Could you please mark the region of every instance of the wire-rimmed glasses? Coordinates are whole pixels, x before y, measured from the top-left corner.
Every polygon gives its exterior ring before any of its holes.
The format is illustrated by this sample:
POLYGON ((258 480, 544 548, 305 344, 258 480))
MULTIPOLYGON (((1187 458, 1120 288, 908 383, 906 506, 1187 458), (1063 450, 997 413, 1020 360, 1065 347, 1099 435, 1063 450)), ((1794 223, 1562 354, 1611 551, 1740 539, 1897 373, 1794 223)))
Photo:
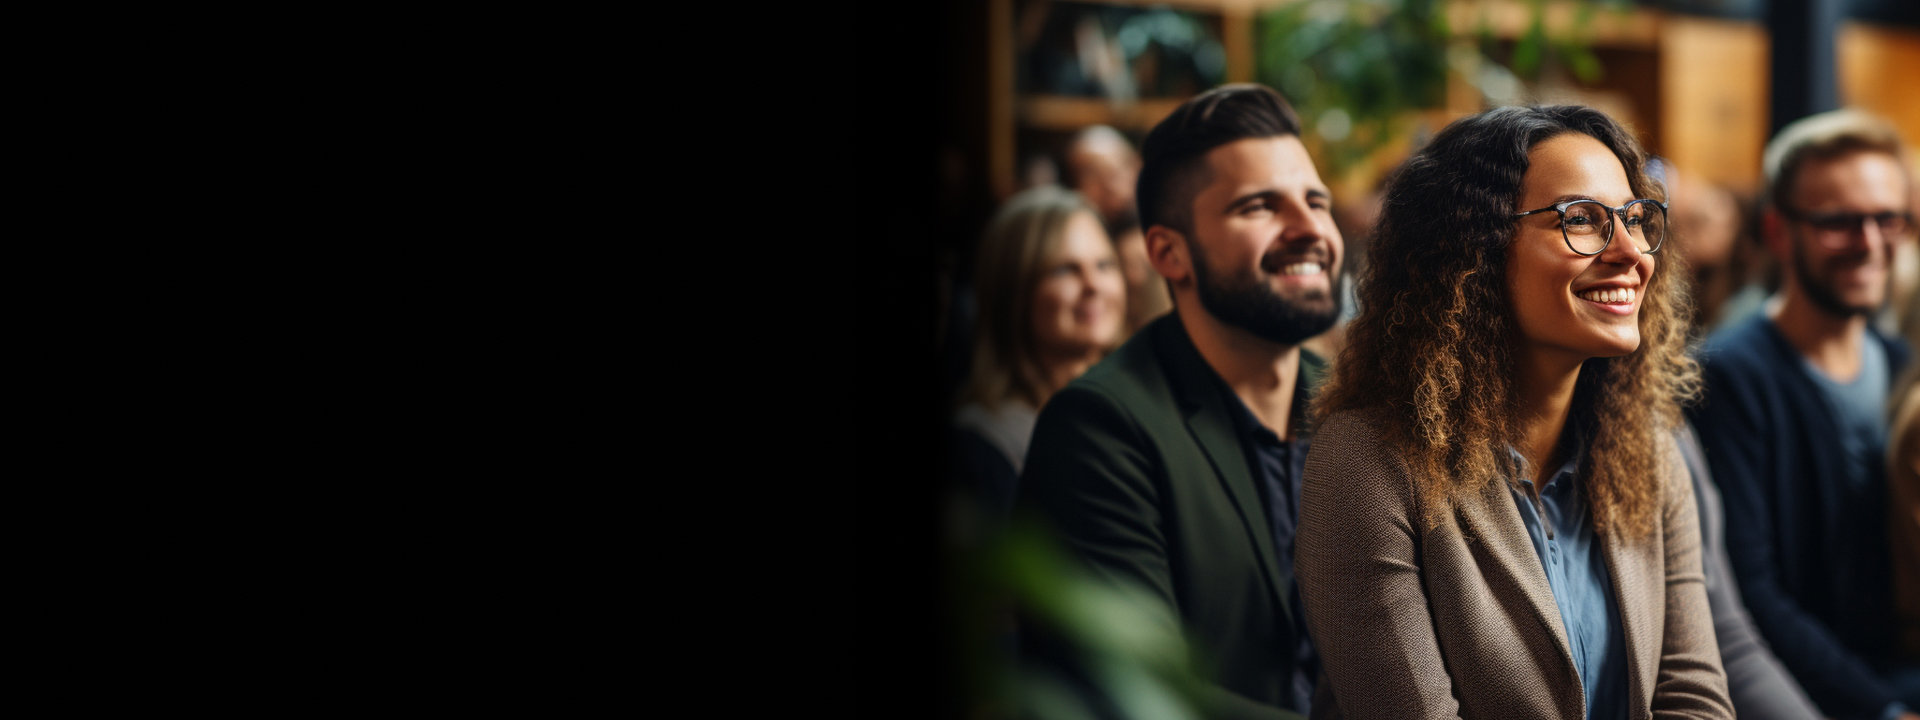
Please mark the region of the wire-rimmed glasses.
POLYGON ((1663 243, 1667 222, 1667 204, 1653 199, 1637 199, 1617 208, 1609 207, 1595 200, 1578 199, 1561 202, 1548 207, 1514 214, 1519 218, 1550 211, 1559 213, 1563 239, 1572 251, 1583 256, 1596 256, 1607 248, 1614 231, 1615 217, 1626 228, 1641 253, 1650 254, 1657 253, 1663 243))

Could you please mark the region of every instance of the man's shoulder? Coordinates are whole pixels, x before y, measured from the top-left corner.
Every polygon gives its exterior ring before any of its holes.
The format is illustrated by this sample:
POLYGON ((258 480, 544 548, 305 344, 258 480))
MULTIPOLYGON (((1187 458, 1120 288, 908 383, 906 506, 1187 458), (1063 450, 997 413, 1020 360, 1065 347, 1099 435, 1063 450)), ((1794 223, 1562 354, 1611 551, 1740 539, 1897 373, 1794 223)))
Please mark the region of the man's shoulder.
POLYGON ((1715 363, 1736 362, 1770 348, 1771 321, 1762 314, 1756 314, 1739 322, 1721 329, 1707 337, 1701 347, 1702 361, 1715 363))
POLYGON ((1868 335, 1877 340, 1884 349, 1890 369, 1894 373, 1899 373, 1911 359, 1911 347, 1899 336, 1884 334, 1870 324, 1868 328, 1868 335))
POLYGON ((1708 383, 1739 377, 1766 377, 1789 367, 1781 348, 1784 342, 1765 315, 1756 315, 1713 334, 1702 344, 1698 359, 1706 371, 1708 383))
POLYGON ((1175 401, 1167 377, 1167 367, 1159 345, 1165 344, 1159 334, 1168 330, 1158 321, 1139 330, 1121 346, 1067 385, 1063 392, 1094 393, 1104 396, 1114 403, 1126 406, 1170 405, 1175 401))

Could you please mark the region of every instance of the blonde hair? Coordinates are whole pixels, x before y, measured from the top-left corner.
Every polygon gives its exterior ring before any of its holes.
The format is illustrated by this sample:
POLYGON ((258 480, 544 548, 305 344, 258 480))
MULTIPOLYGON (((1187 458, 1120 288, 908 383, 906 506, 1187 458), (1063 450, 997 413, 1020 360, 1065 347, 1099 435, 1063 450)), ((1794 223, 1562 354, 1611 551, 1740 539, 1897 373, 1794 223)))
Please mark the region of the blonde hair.
POLYGON ((1061 251, 1067 226, 1075 215, 1083 212, 1098 220, 1098 212, 1079 194, 1051 184, 1026 190, 1010 198, 991 223, 981 239, 976 257, 975 278, 977 305, 972 366, 962 402, 972 400, 994 410, 1009 399, 1017 399, 1038 410, 1057 388, 1049 386, 1034 338, 1033 309, 1034 296, 1049 262, 1061 251))
POLYGON ((1856 152, 1878 152, 1893 157, 1907 178, 1910 192, 1912 181, 1903 142, 1893 126, 1876 116, 1854 109, 1841 109, 1799 119, 1783 127, 1767 145, 1763 155, 1763 175, 1768 189, 1767 197, 1775 207, 1793 209, 1791 199, 1799 169, 1809 160, 1829 160, 1856 152))

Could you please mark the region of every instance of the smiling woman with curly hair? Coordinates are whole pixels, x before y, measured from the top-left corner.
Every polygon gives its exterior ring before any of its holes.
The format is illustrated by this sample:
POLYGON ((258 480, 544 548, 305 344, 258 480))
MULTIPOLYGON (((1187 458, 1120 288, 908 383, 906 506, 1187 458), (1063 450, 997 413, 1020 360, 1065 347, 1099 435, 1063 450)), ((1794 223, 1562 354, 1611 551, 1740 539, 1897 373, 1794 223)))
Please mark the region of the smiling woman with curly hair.
POLYGON ((1305 469, 1297 563, 1307 615, 1325 664, 1314 717, 1631 717, 1732 717, 1703 587, 1693 495, 1672 439, 1681 401, 1697 393, 1698 369, 1684 353, 1688 316, 1684 271, 1665 253, 1665 191, 1642 171, 1645 155, 1630 135, 1605 114, 1582 106, 1499 108, 1452 123, 1394 173, 1358 291, 1360 313, 1315 408, 1321 424, 1305 469))

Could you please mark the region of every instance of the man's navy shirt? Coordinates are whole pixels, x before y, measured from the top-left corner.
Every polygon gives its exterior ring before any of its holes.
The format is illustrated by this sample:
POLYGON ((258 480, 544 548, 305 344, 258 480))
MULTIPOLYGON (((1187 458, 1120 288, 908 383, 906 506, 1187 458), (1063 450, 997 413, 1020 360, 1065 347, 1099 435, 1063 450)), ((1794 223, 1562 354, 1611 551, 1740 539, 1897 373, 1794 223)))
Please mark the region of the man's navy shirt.
MULTIPOLYGON (((1265 504, 1281 566, 1286 574, 1287 601, 1291 607, 1297 645, 1293 650, 1294 666, 1292 684, 1295 698, 1303 715, 1308 712, 1319 672, 1319 661, 1306 625, 1299 587, 1292 572, 1301 483, 1311 436, 1297 432, 1291 440, 1283 440, 1257 418, 1224 380, 1220 380, 1220 388, 1226 398, 1239 440, 1247 455, 1249 468, 1265 504)), ((1289 422, 1297 427, 1304 423, 1309 389, 1304 387, 1304 372, 1296 380, 1296 390, 1289 422)))

